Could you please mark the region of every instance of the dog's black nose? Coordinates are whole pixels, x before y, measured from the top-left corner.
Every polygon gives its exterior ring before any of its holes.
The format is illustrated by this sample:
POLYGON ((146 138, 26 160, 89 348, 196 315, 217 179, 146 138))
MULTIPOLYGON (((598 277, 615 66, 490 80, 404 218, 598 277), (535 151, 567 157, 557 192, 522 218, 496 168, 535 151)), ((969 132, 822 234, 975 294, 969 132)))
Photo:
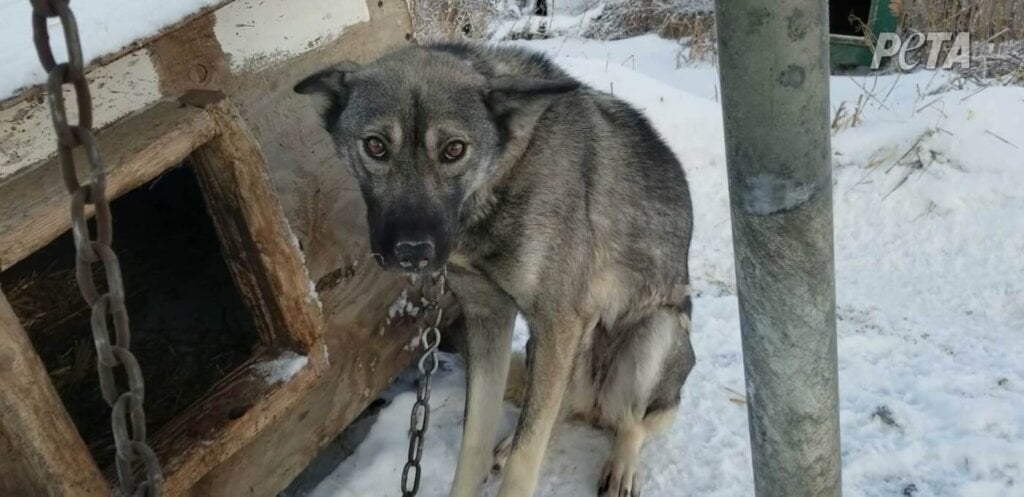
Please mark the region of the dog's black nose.
POLYGON ((395 252, 396 258, 399 264, 403 269, 413 271, 421 270, 427 266, 435 256, 435 250, 433 242, 429 241, 403 241, 396 244, 395 252))

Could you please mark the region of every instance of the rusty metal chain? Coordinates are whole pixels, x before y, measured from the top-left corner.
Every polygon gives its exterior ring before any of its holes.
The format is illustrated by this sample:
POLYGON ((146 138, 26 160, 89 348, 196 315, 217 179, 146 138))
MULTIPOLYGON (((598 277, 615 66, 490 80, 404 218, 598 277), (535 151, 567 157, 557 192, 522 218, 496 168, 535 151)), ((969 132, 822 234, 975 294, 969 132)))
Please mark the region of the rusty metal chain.
POLYGON ((157 457, 147 443, 143 377, 138 362, 130 350, 130 332, 121 272, 117 256, 112 249, 112 218, 105 190, 105 169, 92 132, 92 104, 76 22, 67 0, 32 0, 32 21, 35 46, 40 63, 48 74, 46 86, 50 112, 57 139, 57 151, 65 185, 71 196, 71 224, 76 253, 76 279, 84 299, 92 309, 91 326, 97 354, 97 365, 102 396, 112 410, 111 421, 116 453, 116 467, 119 479, 118 496, 160 496, 163 477, 157 457), (58 17, 64 32, 68 62, 57 63, 50 46, 47 19, 58 17), (63 93, 65 83, 73 86, 79 114, 77 126, 69 124, 63 93), (83 147, 89 167, 88 181, 80 184, 73 152, 78 147, 83 147), (106 291, 101 293, 94 278, 93 266, 100 263, 105 276, 106 291), (91 236, 86 211, 89 204, 95 212, 96 236, 91 236), (120 366, 123 370, 125 390, 120 393, 114 370, 120 366), (112 317, 114 328, 114 340, 112 344, 109 321, 112 317), (140 468, 144 477, 140 481, 135 470, 140 468))
POLYGON ((440 302, 446 291, 446 269, 442 269, 439 273, 422 277, 422 298, 424 302, 423 324, 420 328, 419 338, 422 354, 418 363, 419 376, 417 381, 416 398, 411 414, 408 459, 402 473, 402 497, 414 497, 419 489, 422 469, 421 461, 430 414, 431 379, 439 364, 437 352, 441 339, 440 327, 443 317, 443 308, 440 302), (413 468, 412 481, 410 486, 410 473, 413 468))

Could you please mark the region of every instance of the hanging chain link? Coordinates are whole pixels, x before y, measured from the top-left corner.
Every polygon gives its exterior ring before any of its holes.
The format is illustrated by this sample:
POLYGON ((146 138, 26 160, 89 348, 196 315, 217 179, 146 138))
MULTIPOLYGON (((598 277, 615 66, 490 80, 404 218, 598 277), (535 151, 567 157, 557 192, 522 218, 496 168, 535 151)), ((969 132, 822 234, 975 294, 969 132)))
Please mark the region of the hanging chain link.
POLYGON ((419 374, 416 393, 417 399, 412 408, 410 426, 410 437, 407 462, 402 473, 402 497, 414 497, 419 489, 422 469, 421 462, 430 415, 431 378, 439 365, 437 352, 441 339, 440 327, 443 317, 443 310, 441 300, 446 290, 446 269, 442 269, 439 273, 422 277, 422 298, 424 302, 423 324, 420 328, 419 341, 423 352, 418 363, 419 374))
POLYGON ((156 497, 160 495, 163 478, 157 457, 147 443, 143 377, 138 362, 130 350, 130 332, 121 272, 117 256, 112 249, 112 219, 106 192, 105 168, 92 133, 92 104, 76 22, 67 0, 32 0, 32 19, 35 47, 42 66, 48 74, 46 89, 51 116, 57 139, 57 151, 65 185, 71 196, 71 224, 75 247, 76 277, 83 298, 92 309, 91 326, 97 354, 97 365, 102 396, 112 410, 111 421, 116 453, 116 467, 119 479, 118 496, 156 497), (50 47, 47 19, 59 17, 66 43, 68 62, 57 64, 50 47), (63 84, 73 85, 78 111, 78 125, 69 125, 63 93, 63 84), (88 182, 79 183, 73 150, 83 146, 89 166, 88 182), (93 266, 100 263, 105 276, 106 292, 101 294, 94 279, 93 266), (96 237, 91 236, 86 211, 87 204, 93 206, 96 223, 96 237), (120 393, 114 370, 122 366, 128 390, 120 393), (144 477, 140 482, 135 470, 140 464, 144 477), (114 339, 112 344, 109 321, 113 317, 114 339))

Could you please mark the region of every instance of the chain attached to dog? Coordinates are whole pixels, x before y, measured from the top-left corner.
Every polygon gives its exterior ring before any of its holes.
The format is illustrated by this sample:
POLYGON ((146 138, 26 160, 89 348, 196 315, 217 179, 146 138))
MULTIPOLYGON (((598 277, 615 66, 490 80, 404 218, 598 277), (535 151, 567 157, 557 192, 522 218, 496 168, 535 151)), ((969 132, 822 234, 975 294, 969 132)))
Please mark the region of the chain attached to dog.
POLYGON ((117 496, 160 496, 163 479, 159 461, 147 442, 143 376, 138 361, 129 349, 130 335, 122 277, 118 259, 112 248, 112 219, 106 191, 105 168, 91 130, 93 122, 92 105, 76 21, 67 0, 33 0, 32 22, 36 50, 42 67, 49 74, 46 86, 51 116, 57 139, 57 150, 65 185, 71 197, 71 224, 76 254, 76 278, 83 298, 92 309, 91 326, 97 354, 97 365, 102 396, 112 410, 112 428, 116 452, 116 466, 119 482, 117 496), (47 18, 58 17, 64 33, 68 62, 58 64, 50 47, 47 18), (78 109, 78 125, 69 124, 63 93, 63 84, 73 85, 78 109), (89 166, 89 180, 83 183, 78 180, 73 149, 82 146, 89 166), (102 267, 106 282, 106 290, 103 294, 94 279, 93 265, 98 263, 102 267), (86 209, 89 204, 95 209, 96 235, 90 233, 86 209), (116 381, 114 371, 120 366, 126 379, 116 381), (112 336, 109 324, 112 318, 114 331, 112 336))
POLYGON ((439 364, 437 352, 441 339, 440 326, 443 316, 443 309, 441 299, 446 291, 446 267, 439 272, 421 277, 423 308, 423 323, 420 329, 419 338, 422 354, 418 362, 418 375, 416 394, 417 399, 412 408, 410 424, 410 437, 408 455, 408 460, 402 472, 402 497, 414 497, 419 490, 421 475, 421 461, 430 414, 431 379, 439 364), (410 485, 410 471, 415 470, 412 475, 410 485))

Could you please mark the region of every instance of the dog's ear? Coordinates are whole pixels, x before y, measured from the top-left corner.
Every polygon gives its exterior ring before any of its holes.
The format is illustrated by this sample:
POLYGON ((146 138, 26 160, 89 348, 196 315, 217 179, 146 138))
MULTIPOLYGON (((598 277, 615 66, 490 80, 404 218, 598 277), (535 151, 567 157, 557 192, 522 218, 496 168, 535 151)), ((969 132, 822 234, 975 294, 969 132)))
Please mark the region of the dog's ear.
POLYGON ((359 66, 353 63, 344 62, 317 72, 307 77, 294 86, 294 92, 301 94, 328 94, 346 91, 346 79, 349 74, 359 69, 359 66))
POLYGON ((307 77, 295 85, 293 89, 297 94, 320 96, 322 101, 320 111, 327 127, 331 126, 347 105, 350 92, 350 87, 347 83, 348 76, 359 67, 352 64, 342 64, 322 70, 307 77))
POLYGON ((505 77, 497 77, 488 82, 488 95, 492 98, 525 98, 541 96, 550 96, 568 92, 578 89, 581 85, 577 80, 570 78, 565 78, 554 80, 535 78, 505 77))
POLYGON ((573 91, 580 87, 580 83, 574 79, 564 78, 555 80, 536 78, 510 77, 498 77, 490 80, 487 85, 486 96, 488 103, 493 110, 500 114, 506 114, 536 101, 573 91))
POLYGON ((545 101, 549 101, 551 97, 564 94, 578 89, 582 85, 574 79, 564 78, 555 80, 536 78, 508 77, 497 77, 489 80, 485 93, 485 101, 499 130, 502 144, 514 136, 525 136, 533 126, 545 101))

